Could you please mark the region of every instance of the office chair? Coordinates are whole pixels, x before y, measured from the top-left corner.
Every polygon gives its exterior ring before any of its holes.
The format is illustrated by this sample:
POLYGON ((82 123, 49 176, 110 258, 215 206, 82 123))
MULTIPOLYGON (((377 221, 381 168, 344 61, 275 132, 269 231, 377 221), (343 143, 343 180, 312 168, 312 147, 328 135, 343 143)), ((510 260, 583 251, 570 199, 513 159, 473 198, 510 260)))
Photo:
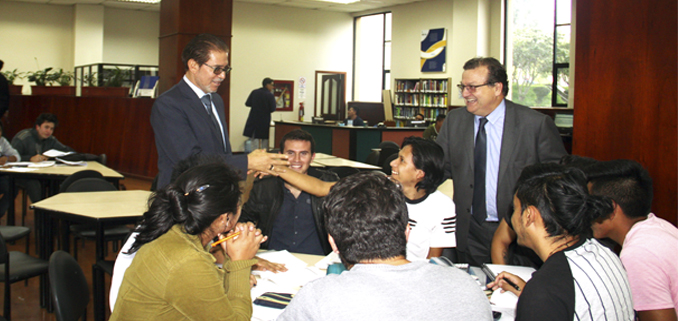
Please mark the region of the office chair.
POLYGON ((350 167, 331 167, 326 170, 336 173, 340 179, 360 172, 360 170, 356 168, 350 167))
MULTIPOLYGON (((113 191, 117 190, 113 185, 102 178, 94 177, 88 177, 77 179, 73 181, 69 181, 71 177, 85 171, 81 171, 73 174, 62 183, 61 189, 65 192, 84 192, 113 191)), ((95 226, 91 224, 74 224, 68 228, 74 236, 74 246, 73 257, 77 260, 78 239, 89 239, 94 240, 96 236, 95 226)), ((113 250, 118 251, 119 243, 130 233, 131 229, 125 225, 107 227, 104 231, 104 238, 106 242, 113 242, 113 250)), ((79 174, 79 176, 96 175, 91 173, 87 174, 79 174)), ((97 171, 90 171, 100 175, 97 171)), ((104 256, 106 253, 108 246, 106 246, 104 256)))
POLYGON ((48 273, 48 262, 44 260, 16 251, 8 251, 4 238, 0 238, 0 282, 5 282, 4 297, 4 317, 9 320, 11 319, 11 284, 19 281, 26 280, 30 278, 48 273))
POLYGON ((8 243, 12 243, 26 236, 26 254, 30 253, 29 252, 29 243, 30 239, 28 236, 31 232, 30 228, 23 226, 0 226, 0 236, 8 243))
POLYGON ((387 175, 391 175, 391 167, 390 163, 397 158, 398 158, 398 155, 399 154, 395 153, 386 158, 382 164, 382 171, 387 175))
POLYGON ((386 148, 390 148, 398 150, 400 149, 400 146, 396 143, 392 141, 382 141, 378 146, 378 148, 382 149, 386 148))
POLYGON ((55 315, 57 321, 77 321, 82 317, 86 321, 86 311, 90 296, 88 284, 83 271, 75 259, 69 254, 63 251, 56 251, 51 256, 49 262, 49 274, 51 294, 55 305, 55 315))
POLYGON ((378 150, 372 150, 370 154, 367 157, 365 161, 365 163, 377 166, 379 163, 380 151, 378 150))

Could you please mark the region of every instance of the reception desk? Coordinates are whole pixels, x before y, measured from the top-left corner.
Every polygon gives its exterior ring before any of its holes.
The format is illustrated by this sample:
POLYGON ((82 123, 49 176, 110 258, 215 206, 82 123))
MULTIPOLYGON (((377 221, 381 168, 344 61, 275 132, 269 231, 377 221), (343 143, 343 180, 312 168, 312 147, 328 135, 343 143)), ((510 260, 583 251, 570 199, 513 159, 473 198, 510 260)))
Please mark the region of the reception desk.
POLYGON ((316 144, 316 152, 329 154, 340 157, 363 162, 374 148, 378 148, 380 142, 385 141, 394 141, 400 146, 405 137, 414 136, 422 137, 425 128, 404 127, 396 128, 352 127, 341 127, 337 125, 322 125, 305 122, 289 121, 275 121, 275 138, 276 146, 283 136, 289 132, 296 129, 302 129, 312 134, 316 144))

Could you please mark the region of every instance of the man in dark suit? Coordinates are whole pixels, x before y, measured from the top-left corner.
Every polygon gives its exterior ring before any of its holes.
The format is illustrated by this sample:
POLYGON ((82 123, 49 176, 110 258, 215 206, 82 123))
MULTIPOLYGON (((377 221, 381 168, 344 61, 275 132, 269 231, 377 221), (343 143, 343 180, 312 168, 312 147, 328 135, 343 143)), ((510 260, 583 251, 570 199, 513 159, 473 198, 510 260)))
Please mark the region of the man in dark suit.
POLYGON ((449 113, 437 139, 444 150, 446 165, 446 176, 452 178, 454 186, 454 198, 457 214, 457 261, 478 265, 491 261, 490 248, 492 237, 500 221, 511 213, 510 209, 515 184, 523 168, 528 165, 543 162, 557 162, 566 152, 558 131, 551 118, 543 114, 505 99, 509 89, 506 70, 495 58, 473 58, 465 63, 461 82, 458 86, 465 101, 466 108, 459 108, 449 113))
POLYGON ((201 154, 212 154, 222 156, 226 162, 243 171, 250 169, 276 174, 270 170, 275 165, 288 165, 285 154, 268 154, 262 149, 246 155, 232 155, 225 118, 224 103, 220 95, 214 94, 231 69, 228 62, 229 47, 221 38, 208 34, 201 34, 192 39, 183 50, 182 59, 186 72, 181 81, 156 99, 152 109, 151 122, 154 131, 158 155, 158 177, 157 188, 161 188, 169 183, 172 169, 176 163, 192 155, 201 154))
POLYGON ((271 119, 271 115, 276 109, 276 101, 273 94, 274 82, 272 79, 267 77, 262 82, 262 87, 254 90, 250 94, 245 105, 251 108, 244 129, 243 135, 250 138, 250 143, 253 149, 258 148, 267 148, 269 145, 269 131, 271 119))

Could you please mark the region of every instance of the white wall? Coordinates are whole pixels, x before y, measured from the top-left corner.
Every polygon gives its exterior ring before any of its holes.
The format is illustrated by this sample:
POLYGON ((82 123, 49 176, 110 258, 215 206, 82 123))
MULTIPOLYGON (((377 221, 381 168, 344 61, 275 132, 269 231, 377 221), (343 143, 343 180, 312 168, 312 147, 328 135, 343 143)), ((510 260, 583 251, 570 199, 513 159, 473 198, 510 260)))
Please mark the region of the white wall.
MULTIPOLYGON (((49 67, 59 69, 72 70, 74 58, 73 48, 74 44, 74 15, 72 6, 56 6, 9 1, 0 1, 0 58, 5 64, 3 71, 18 69, 22 72, 35 71, 49 67)), ((29 83, 24 79, 14 83, 21 84, 29 83)), ((31 90, 24 85, 24 92, 31 90)))
POLYGON ((243 144, 247 137, 241 136, 250 109, 244 105, 251 90, 261 87, 262 78, 269 77, 276 80, 290 80, 295 81, 294 112, 273 112, 272 120, 297 120, 299 101, 305 101, 305 120, 310 120, 314 109, 314 79, 316 70, 347 72, 347 99, 351 98, 353 23, 353 19, 348 13, 342 13, 245 3, 235 1, 233 13, 233 31, 231 61, 233 69, 231 76, 230 127, 230 140, 234 150, 243 150, 243 144), (306 98, 302 100, 299 95, 299 77, 306 77, 306 98))
POLYGON ((159 23, 160 16, 159 12, 140 11, 106 8, 104 15, 104 39, 103 62, 110 63, 136 64, 143 65, 158 65, 159 47, 159 23))

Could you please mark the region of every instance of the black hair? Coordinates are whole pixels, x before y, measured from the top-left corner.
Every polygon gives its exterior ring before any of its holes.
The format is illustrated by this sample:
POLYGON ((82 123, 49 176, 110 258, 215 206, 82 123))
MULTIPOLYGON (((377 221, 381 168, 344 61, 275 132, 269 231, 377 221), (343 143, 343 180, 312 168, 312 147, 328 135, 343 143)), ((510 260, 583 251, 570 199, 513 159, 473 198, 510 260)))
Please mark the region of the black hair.
POLYGON ((180 224, 185 232, 191 235, 197 235, 207 230, 217 218, 226 213, 237 213, 239 205, 241 192, 238 185, 239 179, 237 172, 225 163, 214 163, 194 167, 181 174, 174 183, 169 184, 152 195, 149 201, 149 209, 144 215, 142 222, 135 230, 139 234, 128 253, 134 253, 143 245, 156 239, 166 233, 176 224, 180 224))
POLYGON ((358 115, 360 111, 360 108, 355 106, 350 106, 349 108, 354 110, 355 114, 358 115))
POLYGON ((54 123, 55 128, 58 124, 58 120, 56 115, 49 113, 41 113, 37 118, 35 122, 35 126, 40 126, 44 123, 46 122, 50 122, 54 123))
POLYGON ((184 65, 185 71, 189 71, 188 62, 191 59, 195 60, 199 65, 205 64, 210 58, 210 52, 213 51, 229 53, 229 46, 220 38, 211 34, 203 33, 205 34, 200 34, 192 39, 184 48, 181 55, 181 58, 184 65))
POLYGON ((591 185, 591 193, 595 195, 601 195, 609 197, 615 201, 621 208, 623 212, 627 217, 634 218, 647 216, 651 211, 653 195, 653 181, 648 171, 637 162, 632 160, 621 159, 611 161, 601 162, 591 167, 589 177, 591 185))
POLYGON ((224 163, 224 159, 220 156, 216 154, 194 154, 178 162, 173 168, 170 179, 170 183, 175 182, 178 177, 186 171, 196 166, 208 164, 215 164, 224 163))
POLYGON ((507 73, 503 65, 496 59, 492 57, 477 57, 469 60, 464 64, 463 69, 466 70, 470 70, 475 69, 481 66, 487 67, 489 73, 488 74, 487 83, 494 84, 500 82, 503 86, 502 92, 504 96, 507 96, 509 90, 507 73))
POLYGON ((279 144, 280 152, 282 154, 285 150, 285 142, 289 140, 294 141, 309 141, 311 144, 311 151, 312 156, 315 152, 315 142, 313 136, 309 132, 299 129, 291 131, 284 135, 279 144))
POLYGON ((444 114, 439 114, 438 116, 437 114, 436 121, 436 122, 445 120, 446 119, 446 115, 444 114))
POLYGON ((1 71, 4 65, 4 61, 0 60, 0 69, 1 71))
POLYGON ((274 80, 268 77, 266 78, 264 78, 262 82, 262 87, 267 87, 265 86, 271 83, 274 83, 274 80))
POLYGON ((333 238, 340 253, 340 257, 345 265, 350 266, 363 261, 378 259, 385 259, 406 255, 406 238, 405 233, 408 222, 408 215, 404 195, 394 182, 388 179, 383 173, 367 172, 361 172, 344 178, 331 188, 323 203, 326 229, 333 238))
POLYGON ((423 120, 425 117, 423 114, 419 113, 418 114, 417 113, 415 117, 420 116, 422 116, 423 120))
POLYGON ((413 162, 416 168, 424 171, 425 175, 423 179, 419 182, 416 185, 417 190, 424 189, 428 194, 433 193, 444 180, 444 152, 441 146, 435 142, 421 137, 411 136, 404 139, 401 147, 402 149, 409 145, 412 147, 413 162))
POLYGON ((591 238, 592 234, 591 225, 595 220, 609 215, 613 210, 612 202, 608 197, 591 195, 587 191, 587 180, 585 175, 580 169, 567 167, 558 164, 542 163, 528 166, 523 170, 517 182, 516 189, 516 196, 521 204, 521 214, 530 206, 535 206, 539 212, 544 222, 546 232, 553 237, 570 235, 591 238))

